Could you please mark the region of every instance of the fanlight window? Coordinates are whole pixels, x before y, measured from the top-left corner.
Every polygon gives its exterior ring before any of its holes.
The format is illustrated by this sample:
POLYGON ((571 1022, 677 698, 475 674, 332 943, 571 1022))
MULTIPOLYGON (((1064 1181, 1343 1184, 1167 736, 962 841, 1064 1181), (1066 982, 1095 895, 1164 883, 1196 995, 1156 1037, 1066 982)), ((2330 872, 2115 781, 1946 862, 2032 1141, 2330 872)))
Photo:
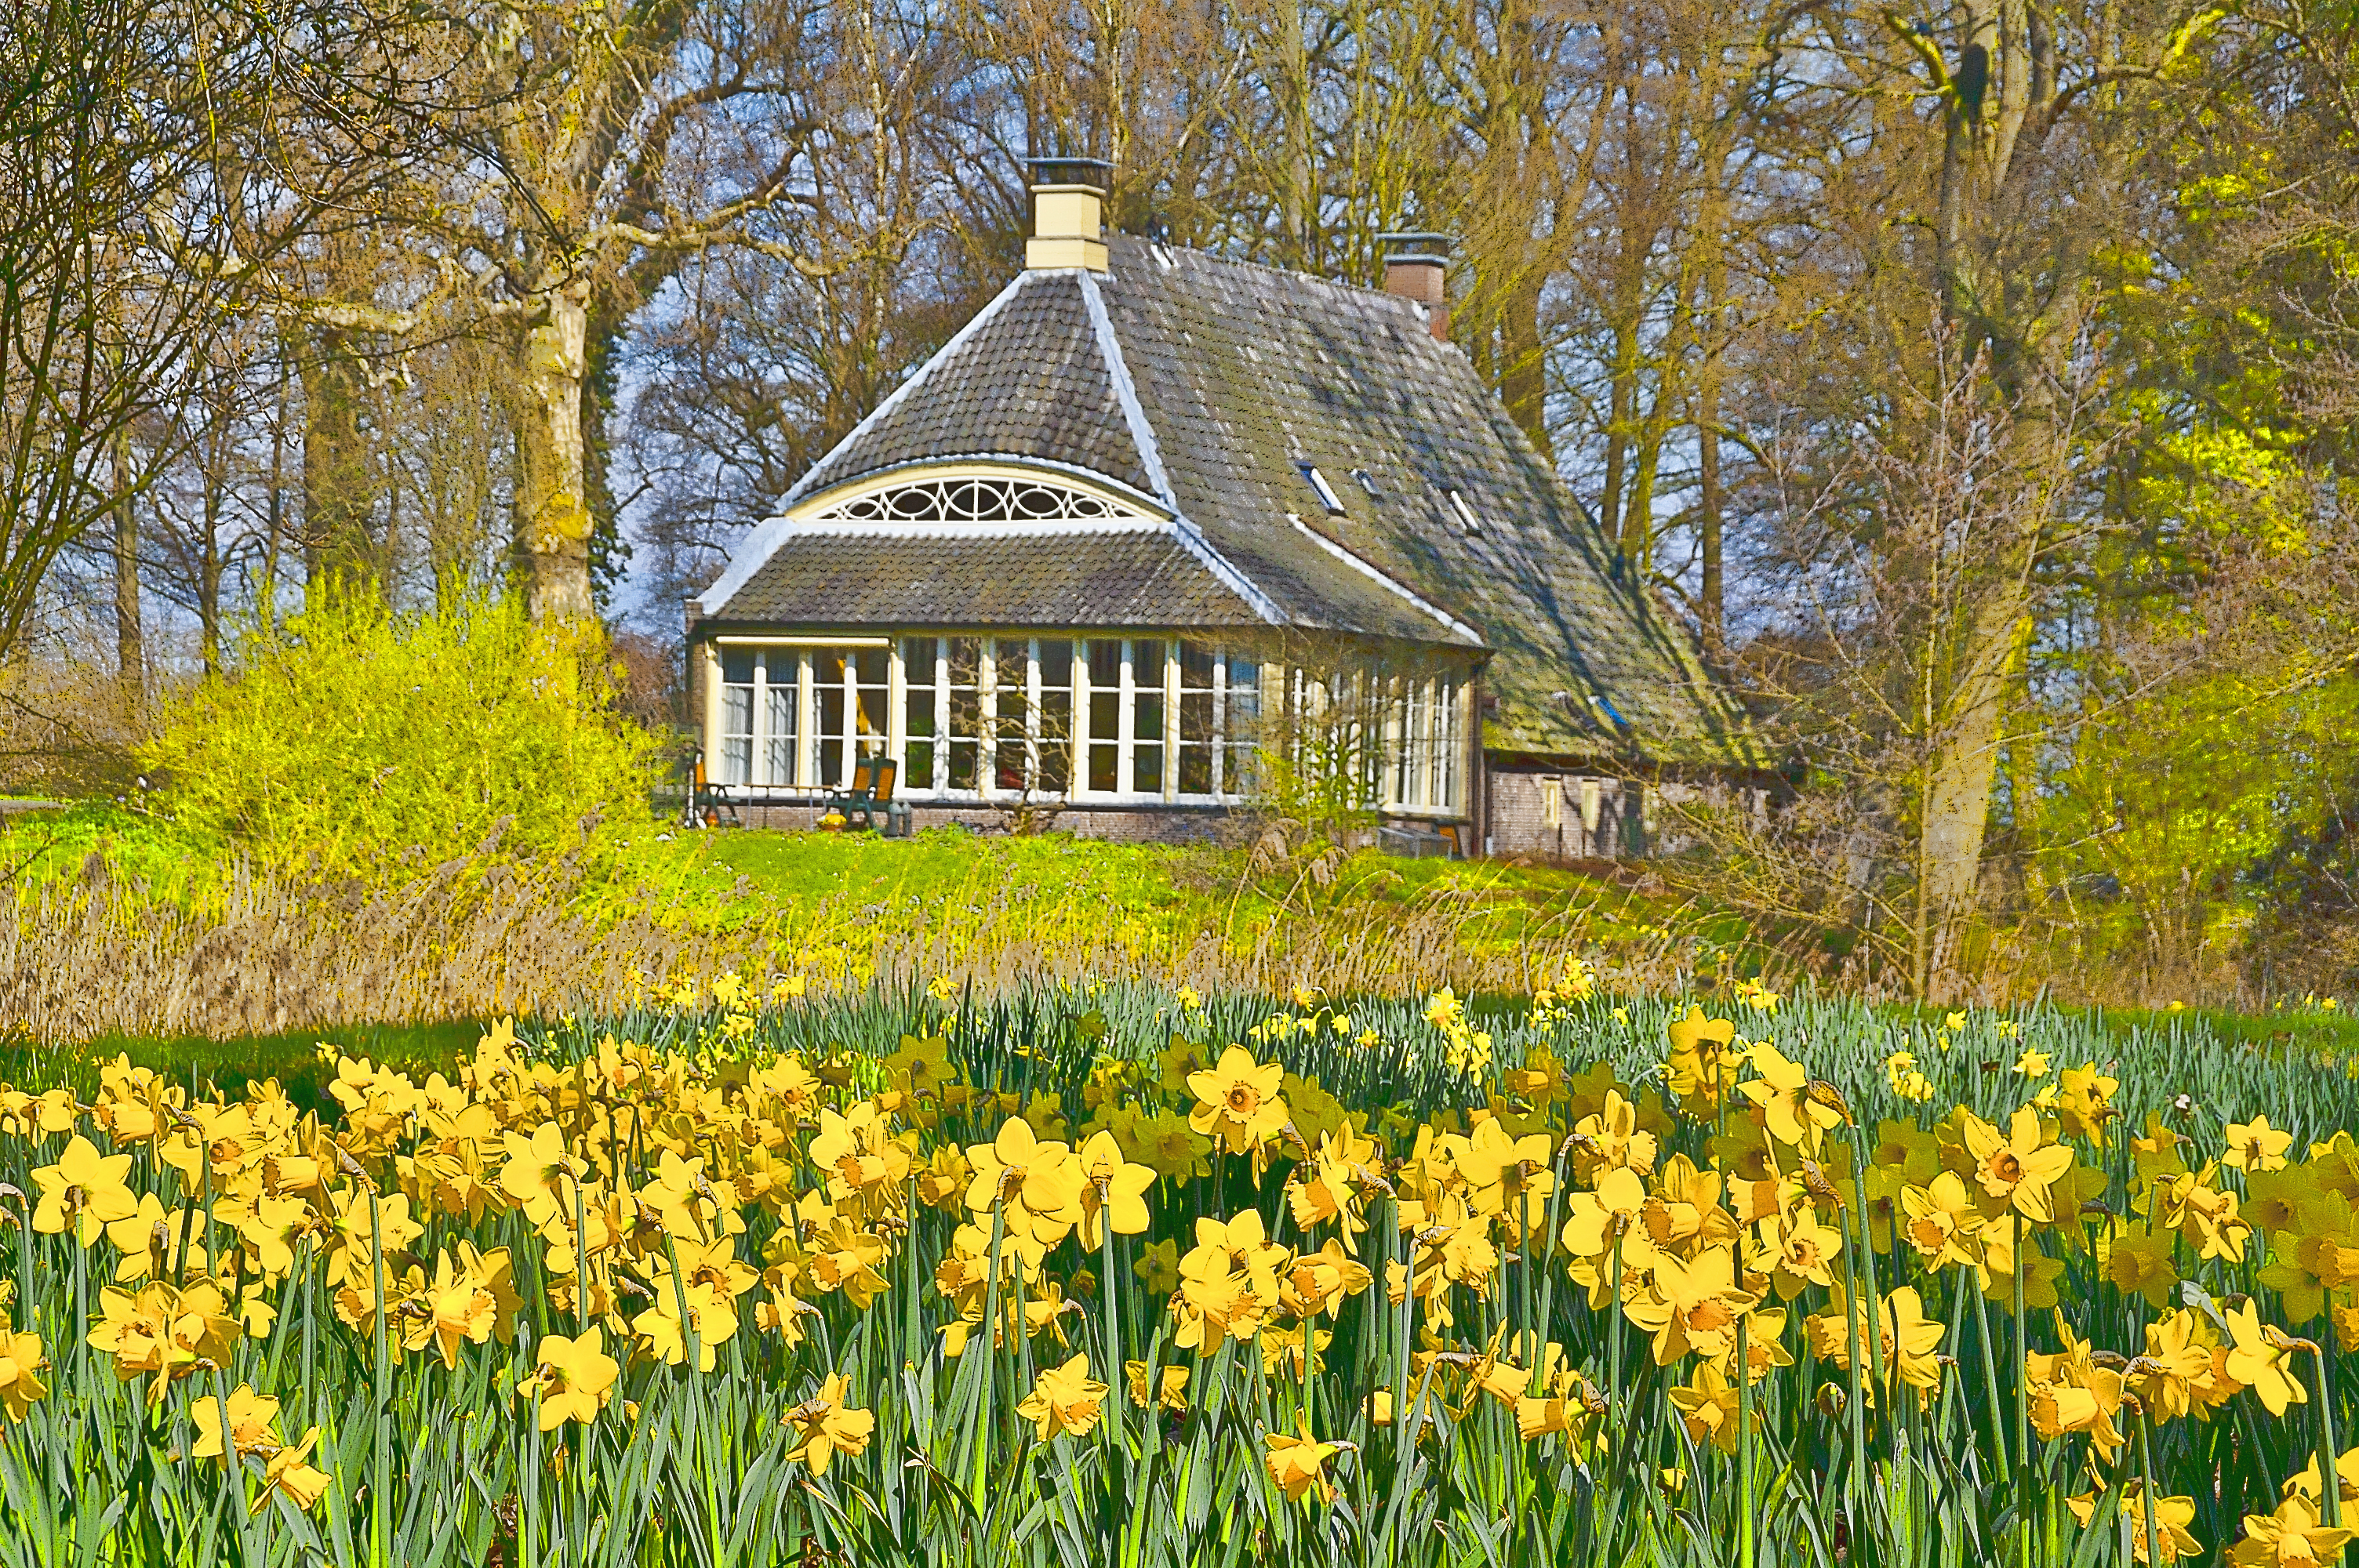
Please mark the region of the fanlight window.
POLYGON ((914 481, 876 490, 832 504, 810 516, 813 523, 929 524, 977 524, 1147 521, 1143 513, 1084 490, 1039 480, 991 477, 962 477, 914 481))

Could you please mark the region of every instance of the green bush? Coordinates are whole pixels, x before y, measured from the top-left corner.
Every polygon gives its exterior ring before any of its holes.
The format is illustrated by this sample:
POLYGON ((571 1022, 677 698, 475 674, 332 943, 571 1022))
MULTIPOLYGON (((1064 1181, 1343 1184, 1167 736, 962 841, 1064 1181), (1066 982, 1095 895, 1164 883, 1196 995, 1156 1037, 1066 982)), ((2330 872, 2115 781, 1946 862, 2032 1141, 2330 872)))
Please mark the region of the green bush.
POLYGON ((266 864, 347 875, 384 868, 416 845, 439 857, 475 847, 505 821, 502 844, 525 854, 572 841, 590 813, 640 813, 657 739, 615 711, 615 676, 596 629, 536 627, 514 601, 472 601, 450 611, 399 617, 355 600, 312 610, 247 641, 234 674, 208 680, 166 713, 141 760, 160 776, 162 807, 186 827, 234 837, 266 864))

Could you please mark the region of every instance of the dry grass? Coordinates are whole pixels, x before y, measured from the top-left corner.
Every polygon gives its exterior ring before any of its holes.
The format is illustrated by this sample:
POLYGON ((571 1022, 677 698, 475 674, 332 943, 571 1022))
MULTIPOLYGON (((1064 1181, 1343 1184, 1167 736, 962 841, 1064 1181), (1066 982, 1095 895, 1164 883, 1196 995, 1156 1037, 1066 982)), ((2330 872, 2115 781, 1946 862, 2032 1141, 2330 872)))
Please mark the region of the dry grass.
MULTIPOLYGON (((366 1023, 612 1011, 684 979, 733 971, 802 977, 813 992, 951 976, 991 994, 1038 978, 1129 977, 1277 996, 1309 986, 1332 995, 1420 995, 1440 986, 1523 994, 1560 969, 1578 946, 1571 933, 1505 943, 1479 903, 1435 898, 1401 910, 1202 911, 1158 922, 1051 887, 1004 886, 984 898, 886 906, 834 895, 791 914, 745 881, 718 905, 643 892, 621 902, 587 896, 583 870, 572 857, 525 863, 493 853, 453 859, 394 886, 277 880, 237 866, 203 899, 186 903, 152 898, 93 854, 78 876, 0 897, 0 1014, 37 1042, 64 1044, 110 1034, 237 1036, 366 1023)), ((1624 952, 1604 977, 1614 985, 1640 989, 1674 978, 1682 954, 1669 942, 1624 952)))

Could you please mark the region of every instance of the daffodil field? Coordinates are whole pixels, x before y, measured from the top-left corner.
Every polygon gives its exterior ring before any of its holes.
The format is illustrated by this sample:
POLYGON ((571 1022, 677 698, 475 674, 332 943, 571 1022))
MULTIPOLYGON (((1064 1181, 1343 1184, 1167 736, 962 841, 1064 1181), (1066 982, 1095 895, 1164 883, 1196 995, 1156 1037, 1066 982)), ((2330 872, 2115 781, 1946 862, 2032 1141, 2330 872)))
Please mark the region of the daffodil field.
POLYGON ((1125 984, 760 1002, 771 983, 731 976, 616 1017, 493 1028, 458 1071, 419 1078, 339 1054, 325 1115, 266 1085, 234 1103, 125 1063, 0 1095, 0 1208, 7 1321, 0 1335, 0 1564, 2299 1564, 2337 1560, 2359 1517, 2353 1351, 2359 1350, 2359 1068, 2039 1012, 1905 1017, 1746 986, 1709 998, 1607 999, 1578 967, 1528 1003, 1214 998, 1125 984))

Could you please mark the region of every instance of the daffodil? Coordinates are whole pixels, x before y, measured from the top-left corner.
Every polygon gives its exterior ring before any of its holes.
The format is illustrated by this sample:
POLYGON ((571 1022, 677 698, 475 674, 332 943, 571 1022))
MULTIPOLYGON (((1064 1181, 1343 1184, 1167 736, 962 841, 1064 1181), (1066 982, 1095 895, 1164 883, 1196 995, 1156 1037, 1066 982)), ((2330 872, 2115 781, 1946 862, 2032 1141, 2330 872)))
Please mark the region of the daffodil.
POLYGON ((1016 1116, 1003 1123, 993 1143, 970 1145, 966 1153, 973 1172, 964 1198, 972 1213, 984 1216, 1004 1203, 1008 1230, 1024 1234, 1044 1247, 1053 1246, 1081 1222, 1086 1175, 1064 1141, 1040 1140, 1027 1119, 1016 1116))
POLYGON ((263 1488, 250 1506, 251 1511, 259 1515, 274 1495, 285 1497, 303 1511, 311 1509, 329 1491, 333 1480, 327 1472, 306 1462, 321 1437, 320 1428, 312 1427, 299 1444, 280 1447, 266 1457, 263 1488))
POLYGON ((1758 1076, 1739 1085, 1738 1093, 1756 1107, 1756 1114, 1770 1137, 1789 1147, 1815 1152, 1820 1136, 1845 1120, 1841 1111, 1814 1091, 1806 1069, 1766 1041, 1755 1044, 1747 1058, 1758 1076))
POLYGON ((1188 1119, 1190 1129, 1232 1154, 1258 1154, 1289 1119, 1280 1090, 1285 1070, 1280 1063, 1260 1064, 1242 1046, 1230 1045, 1212 1068, 1190 1075, 1186 1082, 1199 1103, 1188 1119))
POLYGON ((2220 1160, 2223 1165, 2242 1171, 2262 1173, 2282 1170, 2288 1164, 2287 1152, 2293 1141, 2292 1134, 2271 1127, 2266 1115, 2256 1115, 2249 1123, 2228 1123, 2225 1131, 2226 1148, 2220 1160))
POLYGON ((1657 1258, 1647 1290, 1625 1303, 1625 1315, 1652 1336, 1656 1364, 1668 1367, 1690 1352, 1713 1359, 1725 1355, 1733 1343, 1737 1316, 1752 1305, 1755 1298, 1737 1286, 1734 1249, 1723 1246, 1706 1249, 1690 1263, 1667 1255, 1657 1258))
POLYGON ((1671 1387, 1669 1396, 1690 1441, 1708 1442, 1725 1454, 1734 1454, 1738 1436, 1739 1399, 1736 1385, 1711 1360, 1699 1361, 1687 1383, 1671 1387))
MULTIPOLYGON (((1189 1368, 1180 1366, 1167 1366, 1159 1368, 1158 1390, 1153 1402, 1174 1414, 1184 1413, 1187 1409, 1186 1390, 1190 1376, 1189 1368)), ((1125 1362, 1125 1370, 1132 1404, 1143 1409, 1149 1404, 1147 1381, 1147 1363, 1142 1359, 1125 1362)))
POLYGON ((2234 1568, 2309 1568, 2340 1560, 2342 1549, 2354 1536, 2351 1529, 2327 1526, 2321 1523, 2317 1503, 2298 1496, 2285 1498, 2273 1514, 2245 1516, 2245 1536, 2230 1549, 2226 1562, 2234 1568))
POLYGON ((2282 1416, 2290 1404, 2307 1402, 2307 1393, 2292 1365, 2293 1346, 2271 1327, 2261 1323, 2256 1304, 2248 1300, 2224 1315, 2233 1341, 2225 1356, 2224 1371, 2237 1382, 2252 1390, 2273 1416, 2282 1416))
POLYGON ((40 1336, 37 1333, 13 1330, 0 1318, 0 1409, 5 1409, 11 1422, 24 1422, 33 1404, 47 1396, 48 1388, 42 1375, 49 1368, 40 1336))
POLYGON ((1336 1489, 1325 1468, 1344 1445, 1319 1440, 1312 1435, 1306 1419, 1299 1425, 1297 1433, 1269 1433, 1266 1438, 1266 1465, 1271 1476, 1289 1502, 1299 1502, 1314 1494, 1321 1505, 1332 1503, 1336 1489))
POLYGON ((1148 1230, 1152 1217, 1148 1199, 1157 1181, 1157 1173, 1148 1166, 1128 1162, 1112 1132, 1101 1130, 1084 1141, 1076 1157, 1084 1181, 1081 1195, 1082 1217, 1079 1229, 1082 1247, 1093 1251, 1102 1246, 1104 1228, 1122 1235, 1139 1235, 1148 1230))
POLYGON ((1060 1433, 1086 1435, 1098 1422, 1107 1385, 1090 1379, 1087 1355, 1080 1354, 1058 1367, 1042 1369, 1028 1395, 1016 1405, 1016 1415, 1035 1424, 1037 1441, 1045 1442, 1060 1433))
POLYGON ((814 1476, 823 1476, 836 1454, 856 1456, 865 1452, 875 1431, 875 1418, 872 1411, 849 1406, 849 1380, 840 1374, 829 1374, 819 1392, 787 1413, 798 1441, 786 1455, 788 1463, 804 1463, 814 1476))
POLYGON ((228 1313, 219 1287, 208 1281, 191 1281, 184 1290, 153 1281, 134 1292, 113 1288, 100 1292, 101 1318, 89 1328, 87 1345, 113 1357, 117 1377, 125 1382, 148 1378, 147 1401, 161 1404, 170 1382, 193 1371, 201 1361, 225 1367, 244 1329, 228 1313))
POLYGON ((242 1455, 275 1450, 278 1443, 274 1430, 281 1402, 276 1398, 258 1394, 250 1385, 242 1384, 229 1395, 225 1410, 222 1401, 211 1395, 198 1399, 190 1406, 190 1416, 197 1436, 190 1451, 193 1457, 223 1459, 230 1452, 242 1455))
MULTIPOLYGON (((2116 1515, 2132 1529, 2132 1558, 2138 1563, 2172 1563, 2199 1555, 2202 1549, 2189 1529, 2195 1518, 2196 1508, 2191 1497, 2155 1498, 2150 1505, 2158 1541, 2150 1543, 2147 1534, 2148 1501, 2141 1482, 2134 1477, 2123 1483, 2116 1515)), ((2099 1502, 2096 1493, 2086 1493, 2067 1498, 2067 1505, 2084 1530, 2092 1526, 2099 1502)))
POLYGON ((2045 1142, 2037 1111, 2027 1106, 2017 1110, 2006 1134, 1971 1113, 1961 1113, 1964 1146, 1975 1163, 1975 1174, 1985 1195, 2006 1202, 2027 1219, 2045 1225, 2054 1218, 2051 1188, 2073 1164, 2073 1153, 2067 1146, 2045 1142))
POLYGON ((90 1140, 78 1134, 71 1139, 57 1162, 34 1168, 31 1174, 40 1193, 30 1221, 35 1231, 54 1235, 71 1230, 82 1248, 92 1246, 108 1223, 127 1217, 137 1212, 137 1199, 125 1181, 134 1162, 132 1154, 101 1155, 90 1140))
POLYGON ((594 1421, 610 1400, 620 1372, 620 1364, 604 1351, 603 1328, 592 1323, 577 1337, 549 1335, 538 1341, 536 1368, 523 1379, 518 1391, 539 1396, 539 1430, 549 1432, 568 1420, 587 1425, 594 1421))
MULTIPOLYGON (((1668 1025, 1671 1049, 1667 1066, 1667 1081, 1671 1092, 1682 1101, 1709 1108, 1718 1107, 1734 1080, 1734 1063, 1729 1049, 1734 1035, 1734 1025, 1730 1020, 1707 1018, 1699 1007, 1691 1003, 1686 1015, 1668 1025)), ((1617 1022, 1628 1022, 1626 1011, 1615 1009, 1617 1022)))

